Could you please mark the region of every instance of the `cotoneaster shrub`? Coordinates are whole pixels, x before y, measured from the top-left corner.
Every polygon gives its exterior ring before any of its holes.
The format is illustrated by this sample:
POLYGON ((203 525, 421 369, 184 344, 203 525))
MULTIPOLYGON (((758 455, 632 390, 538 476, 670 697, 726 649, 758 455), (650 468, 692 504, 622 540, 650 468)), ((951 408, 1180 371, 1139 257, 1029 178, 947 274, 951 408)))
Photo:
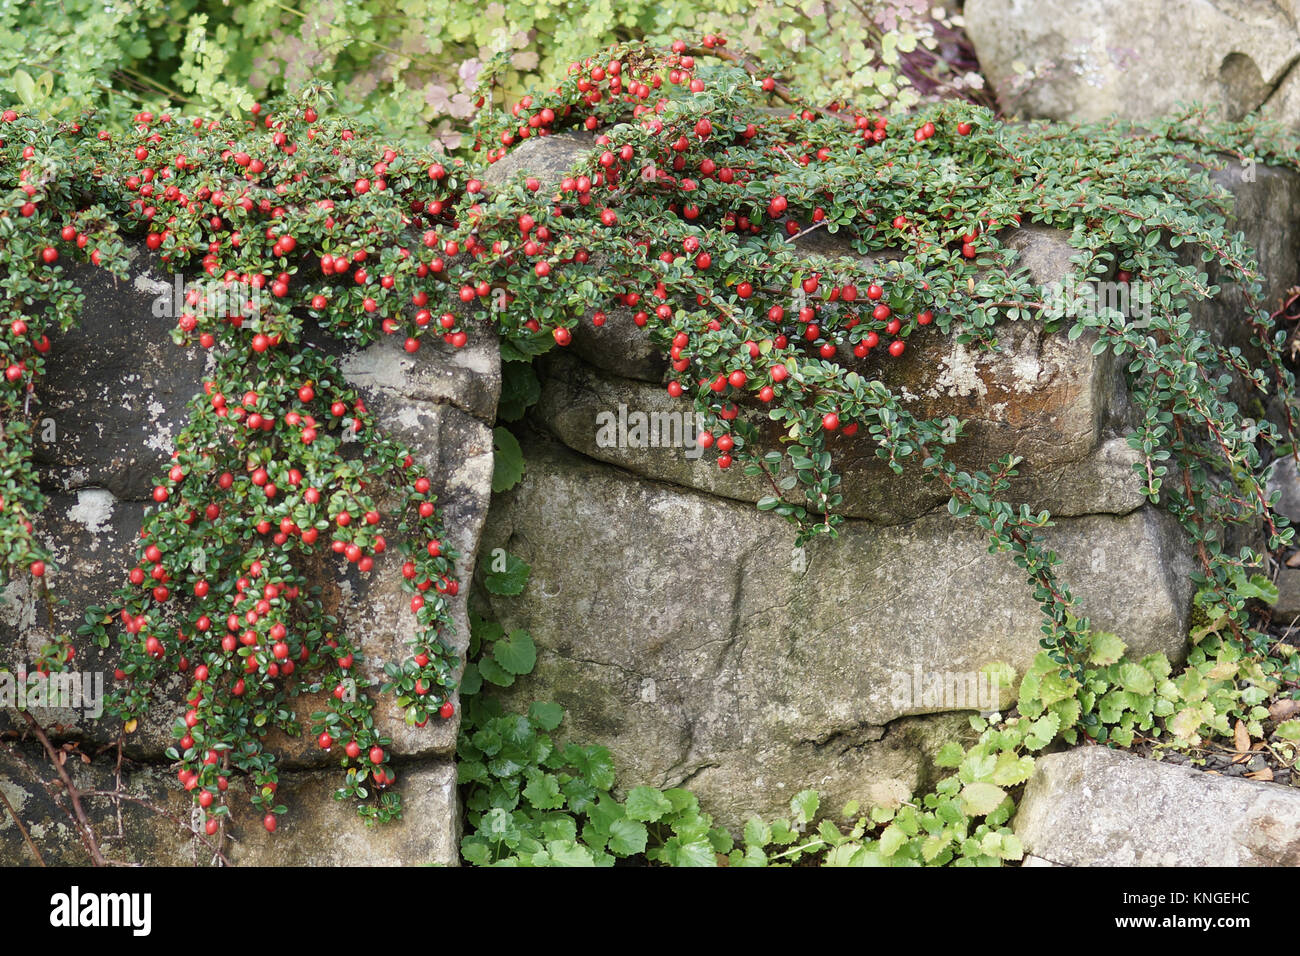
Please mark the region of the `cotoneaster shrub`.
MULTIPOLYGON (((1264 525, 1271 548, 1290 541, 1291 530, 1272 512, 1262 482, 1260 445, 1284 452, 1292 440, 1294 386, 1248 250, 1224 225, 1230 199, 1206 174, 1226 153, 1295 165, 1295 152, 1263 127, 1218 125, 1197 112, 1146 127, 1002 126, 983 108, 941 103, 906 119, 804 103, 783 83, 712 36, 707 47, 620 45, 570 66, 561 83, 503 110, 484 97, 472 128, 475 161, 444 160, 429 146, 388 142, 329 113, 321 88, 231 122, 142 112, 119 134, 92 118, 63 126, 12 110, 2 114, 0 171, 11 189, 0 218, 7 314, 0 342, 4 444, 0 566, 42 587, 52 568, 33 531, 44 503, 31 466, 28 395, 41 375, 50 335, 74 320, 80 299, 61 264, 74 256, 124 274, 124 234, 135 233, 172 268, 199 268, 216 282, 178 321, 174 337, 214 351, 215 372, 202 383, 121 592, 88 615, 87 632, 122 649, 114 709, 130 726, 154 700, 158 679, 180 670, 192 681, 175 728, 178 774, 219 831, 228 773, 249 772, 274 829, 276 764, 260 741, 272 726, 298 732, 287 698, 306 690, 333 690, 331 710, 311 719, 320 746, 343 749, 344 793, 362 797, 364 814, 383 819, 399 811, 393 798, 369 799, 394 779, 364 685, 349 693, 360 649, 341 632, 306 577, 309 559, 327 549, 367 573, 378 560, 401 560, 419 630, 409 659, 381 690, 397 694, 411 724, 449 715, 458 662, 446 639, 453 558, 427 481, 402 445, 384 436, 332 360, 301 344, 309 323, 360 344, 398 334, 412 352, 431 331, 455 349, 485 328, 502 334, 504 358, 515 362, 570 343, 573 329, 622 304, 673 362, 668 391, 705 414, 718 468, 742 467, 773 486, 759 507, 786 517, 800 541, 836 530, 841 499, 834 461, 848 442, 869 442, 891 467, 946 489, 954 517, 973 520, 1020 566, 1043 609, 1044 665, 1080 705, 1067 724, 1104 741, 1126 708, 1102 710, 1091 627, 1036 534, 1051 518, 1000 499, 1015 460, 967 473, 945 456, 961 430, 911 415, 872 370, 939 335, 990 348, 996 321, 1047 321, 1124 358, 1140 419, 1132 437, 1147 495, 1174 512, 1198 548, 1203 609, 1263 673, 1295 671, 1250 624, 1242 584, 1260 555, 1224 550, 1224 527, 1264 525), (1070 231, 1078 282, 1138 276, 1154 288, 1155 316, 1142 327, 1110 308, 1068 320, 1052 315, 1004 242, 1004 231, 1033 222, 1070 231), (522 174, 489 191, 480 170, 525 139, 572 128, 596 134, 590 154, 554 187, 522 174), (1243 290, 1254 354, 1220 343, 1190 322, 1189 305, 1216 292, 1200 265, 1183 261, 1184 245, 1243 290), (882 264, 794 254, 788 239, 813 228, 846 234, 857 251, 897 250, 902 258, 882 264), (1233 382, 1286 405, 1286 422, 1247 421, 1229 396, 1233 382), (213 312, 203 298, 220 295, 252 307, 213 312), (780 442, 762 442, 759 426, 780 429, 780 442)), ((992 792, 983 789, 967 810, 993 812, 992 792)))

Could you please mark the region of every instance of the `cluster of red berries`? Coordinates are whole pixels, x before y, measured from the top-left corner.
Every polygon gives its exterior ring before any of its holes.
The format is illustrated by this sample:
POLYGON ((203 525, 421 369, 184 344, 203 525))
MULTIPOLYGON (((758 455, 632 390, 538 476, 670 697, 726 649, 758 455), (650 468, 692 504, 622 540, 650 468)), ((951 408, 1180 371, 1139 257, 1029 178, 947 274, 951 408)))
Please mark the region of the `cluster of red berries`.
MULTIPOLYGON (((934 309, 925 304, 927 287, 889 289, 886 280, 852 278, 835 281, 817 273, 803 277, 795 297, 782 290, 783 276, 776 273, 734 283, 735 306, 717 302, 719 315, 694 319, 688 305, 709 306, 697 283, 712 267, 724 235, 793 237, 825 223, 834 197, 828 190, 811 203, 807 196, 773 190, 763 204, 742 211, 732 199, 772 173, 760 157, 775 154, 793 159, 802 169, 884 143, 891 134, 887 118, 865 114, 849 115, 839 138, 814 147, 803 126, 820 118, 812 107, 795 109, 788 123, 724 121, 715 113, 665 122, 671 87, 696 95, 712 90, 686 43, 679 40, 661 61, 651 64, 605 56, 570 65, 568 85, 543 98, 526 97, 510 113, 520 125, 502 132, 501 145, 488 151, 488 162, 496 162, 519 140, 576 124, 593 130, 612 122, 625 110, 639 127, 622 133, 596 135, 592 171, 562 178, 549 209, 532 208, 516 214, 514 224, 525 244, 516 253, 503 256, 509 265, 529 268, 543 291, 562 287, 569 267, 588 264, 591 244, 600 240, 594 227, 618 224, 621 208, 643 193, 660 201, 683 227, 672 232, 670 246, 652 254, 653 239, 644 236, 630 241, 647 261, 652 255, 669 268, 684 258, 694 268, 677 285, 695 286, 688 293, 661 277, 644 290, 615 292, 611 305, 630 309, 636 326, 662 328, 674 376, 667 386, 670 395, 683 396, 693 387, 719 398, 712 406, 722 423, 728 405, 756 400, 760 406, 778 402, 788 368, 782 359, 810 353, 828 363, 850 354, 859 361, 879 351, 897 359, 906 352, 905 336, 934 322, 934 309), (732 370, 701 359, 691 345, 738 320, 751 331, 732 370), (758 375, 759 337, 769 340, 780 372, 758 375), (551 249, 568 245, 572 252, 557 256, 551 249), (659 84, 664 69, 668 86, 659 84)), ((506 281, 482 278, 461 288, 461 302, 474 303, 506 281)), ((833 412, 823 414, 823 430, 852 437, 862 425, 833 412)), ((573 340, 572 327, 566 322, 549 329, 556 344, 567 347, 573 340)), ((932 120, 917 126, 912 140, 921 144, 940 132, 932 120)), ((978 234, 964 234, 961 245, 967 259, 978 254, 978 234)), ((730 440, 717 441, 721 468, 732 464, 730 440)), ((608 307, 598 306, 590 312, 593 327, 606 324, 608 307)), ((891 220, 898 231, 912 231, 910 218, 901 212, 891 220)), ((766 94, 777 91, 775 79, 766 76, 758 84, 766 94)), ((531 316, 520 323, 525 330, 541 331, 541 323, 531 316)), ((958 136, 970 135, 973 125, 961 120, 954 125, 958 136)), ((715 36, 703 47, 715 50, 726 42, 715 36)), ((526 190, 536 193, 540 184, 529 178, 526 190)), ((516 289, 506 289, 506 302, 514 302, 516 289)))

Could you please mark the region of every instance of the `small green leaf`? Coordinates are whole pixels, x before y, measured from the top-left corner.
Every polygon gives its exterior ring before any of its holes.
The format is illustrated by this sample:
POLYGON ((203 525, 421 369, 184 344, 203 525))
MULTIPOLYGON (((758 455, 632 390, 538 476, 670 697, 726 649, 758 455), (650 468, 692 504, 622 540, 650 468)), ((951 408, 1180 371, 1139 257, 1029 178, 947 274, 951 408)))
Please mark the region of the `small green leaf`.
POLYGON ((513 685, 516 676, 502 668, 493 658, 485 656, 478 663, 478 670, 483 680, 500 687, 509 687, 513 685))
POLYGON ((610 852, 621 857, 627 857, 641 854, 645 851, 648 839, 648 831, 644 823, 631 819, 615 820, 609 825, 610 835, 608 846, 610 852))
POLYGON ((639 786, 631 789, 625 802, 627 816, 631 819, 646 822, 656 822, 672 810, 672 805, 659 789, 646 786, 639 786))
POLYGON ((487 569, 484 574, 484 586, 490 593, 502 596, 516 596, 522 593, 526 587, 531 573, 531 566, 516 556, 507 552, 492 558, 485 564, 487 569))
POLYGON ((494 442, 494 472, 492 482, 492 492, 497 493, 506 491, 518 484, 525 472, 525 464, 521 447, 513 434, 504 427, 498 426, 493 430, 494 442))
POLYGON ((1002 802, 1006 796, 1005 791, 991 783, 981 782, 969 783, 961 789, 961 798, 964 812, 970 816, 983 816, 993 812, 1002 802))
POLYGON ((530 634, 525 630, 517 629, 504 638, 495 642, 492 648, 493 659, 508 673, 518 676, 530 673, 535 665, 537 653, 535 644, 530 634))
POLYGON ((1276 736, 1280 737, 1287 740, 1300 741, 1300 720, 1288 720, 1279 724, 1274 732, 1276 736))
POLYGON ((564 708, 559 704, 552 702, 543 702, 539 701, 531 704, 529 710, 529 718, 544 730, 553 732, 562 723, 565 713, 564 708))
POLYGON ((802 790, 792 799, 790 805, 792 814, 797 823, 807 824, 813 820, 819 808, 819 795, 817 791, 811 790, 802 790))

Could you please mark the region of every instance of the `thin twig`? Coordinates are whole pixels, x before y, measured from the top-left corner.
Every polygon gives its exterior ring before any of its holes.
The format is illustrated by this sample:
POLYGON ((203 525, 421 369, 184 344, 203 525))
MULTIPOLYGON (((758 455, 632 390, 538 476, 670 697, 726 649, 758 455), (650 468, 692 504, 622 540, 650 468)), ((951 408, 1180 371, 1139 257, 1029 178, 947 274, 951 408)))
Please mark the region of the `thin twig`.
POLYGON ((60 778, 65 787, 76 818, 83 831, 83 840, 95 866, 104 866, 107 862, 100 849, 92 827, 80 803, 80 794, 59 759, 58 755, 41 726, 30 713, 23 711, 23 715, 30 728, 44 747, 60 778))
POLYGON ((2 790, 0 790, 0 800, 8 811, 18 828, 24 840, 36 859, 39 866, 45 867, 46 865, 40 853, 23 824, 16 811, 2 790))

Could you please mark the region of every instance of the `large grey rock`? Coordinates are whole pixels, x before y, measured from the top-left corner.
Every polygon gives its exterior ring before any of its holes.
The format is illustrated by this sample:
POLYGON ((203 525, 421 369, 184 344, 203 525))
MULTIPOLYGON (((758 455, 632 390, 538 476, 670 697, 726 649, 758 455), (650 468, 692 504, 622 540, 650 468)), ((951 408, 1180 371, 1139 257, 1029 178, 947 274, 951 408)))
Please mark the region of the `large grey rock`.
POLYGON ((1233 0, 1187 0, 1174 7, 1154 0, 968 0, 962 16, 983 70, 1007 112, 1039 118, 1093 120, 1113 114, 1132 119, 1148 119, 1172 112, 1179 103, 1200 102, 1219 106, 1233 119, 1261 107, 1284 108, 1283 119, 1296 125, 1300 115, 1288 95, 1300 49, 1295 4, 1233 0))
MULTIPOLYGON (((49 574, 52 593, 60 603, 45 604, 27 576, 17 576, 0 594, 0 668, 21 675, 45 645, 59 635, 75 631, 88 607, 106 605, 124 580, 144 516, 144 502, 119 499, 105 488, 88 486, 69 494, 52 494, 40 525, 42 540, 49 545, 60 570, 49 574)), ((77 708, 40 708, 32 711, 45 724, 58 724, 61 734, 100 744, 114 742, 122 726, 104 717, 88 698, 77 708)), ((160 758, 172 741, 170 729, 177 712, 165 706, 151 709, 134 734, 128 736, 124 744, 130 756, 160 758)), ((111 693, 118 656, 116 644, 105 650, 87 641, 78 641, 72 667, 86 684, 111 693)), ((186 685, 178 674, 165 681, 164 692, 179 701, 186 685)), ((21 718, 12 710, 0 708, 0 725, 22 726, 21 718)))
MULTIPOLYGON (((510 693, 514 704, 553 698, 568 708, 567 734, 609 744, 628 783, 675 785, 688 780, 708 810, 731 824, 753 811, 774 812, 799 788, 817 785, 833 801, 863 796, 872 785, 902 786, 915 778, 882 759, 900 718, 948 711, 997 708, 1000 702, 957 695, 935 701, 917 689, 938 674, 971 676, 987 664, 1002 661, 1022 673, 1039 649, 1041 612, 1009 556, 989 554, 986 537, 940 513, 889 528, 848 521, 839 539, 792 550, 792 531, 780 518, 706 494, 644 480, 544 441, 526 443, 527 472, 520 485, 496 499, 484 534, 483 549, 504 547, 532 565, 531 583, 520 598, 483 597, 503 626, 528 628, 541 649, 537 671, 510 693)), ((1120 633, 1136 655, 1160 650, 1177 658, 1184 644, 1190 596, 1188 555, 1163 513, 1144 507, 1124 517, 1098 515, 1061 520, 1047 539, 1062 558, 1061 574, 1096 625, 1120 633)), ((908 766, 923 766, 919 748, 908 747, 908 766)))
POLYGON ((1278 785, 1215 775, 1094 745, 1038 758, 1036 773, 1028 782, 1013 825, 1029 854, 1054 864, 1078 866, 1300 866, 1300 792, 1278 785))
MULTIPOLYGON (((282 773, 277 796, 291 811, 279 817, 277 831, 271 835, 262 826, 262 812, 251 806, 246 780, 233 777, 226 795, 231 814, 223 853, 235 866, 410 866, 432 864, 456 865, 459 859, 460 817, 455 768, 448 760, 395 767, 404 808, 402 820, 368 827, 351 801, 333 799, 343 775, 339 769, 282 773)), ((83 796, 81 801, 105 857, 118 862, 151 866, 212 865, 215 853, 189 830, 196 820, 191 796, 181 789, 174 774, 152 765, 127 763, 122 774, 124 801, 105 796, 83 796)), ((0 749, 0 790, 17 812, 46 865, 86 866, 91 860, 70 818, 66 798, 57 799, 45 785, 57 777, 41 750, 25 745, 17 750, 0 749)), ((85 764, 74 758, 64 764, 76 787, 84 794, 112 792, 115 788, 114 757, 111 751, 85 764)), ((0 813, 0 860, 9 865, 35 865, 35 859, 8 811, 0 813)))
POLYGON ((582 155, 595 148, 595 134, 576 130, 549 135, 532 137, 520 143, 485 171, 481 181, 488 187, 501 188, 517 174, 522 173, 537 179, 545 190, 555 189, 582 155))

